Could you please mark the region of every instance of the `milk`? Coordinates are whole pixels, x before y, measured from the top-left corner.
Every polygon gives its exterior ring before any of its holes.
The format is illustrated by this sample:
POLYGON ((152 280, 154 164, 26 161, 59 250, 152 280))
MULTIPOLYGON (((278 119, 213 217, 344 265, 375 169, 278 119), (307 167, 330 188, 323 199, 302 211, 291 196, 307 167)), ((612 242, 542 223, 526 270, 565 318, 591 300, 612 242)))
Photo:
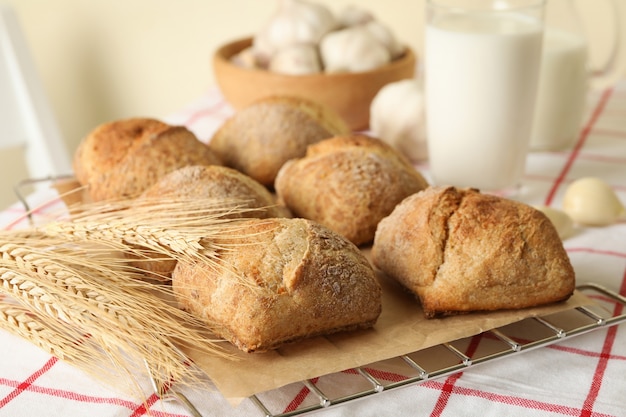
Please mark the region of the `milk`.
POLYGON ((586 94, 588 86, 587 55, 587 46, 586 41, 581 35, 550 29, 545 32, 544 39, 538 91, 530 145, 532 150, 556 150, 568 147, 578 138, 585 105, 586 94))
POLYGON ((533 109, 537 84, 542 38, 542 26, 539 21, 520 15, 494 13, 486 16, 458 15, 445 15, 427 24, 425 39, 425 87, 427 135, 432 178, 436 184, 475 187, 486 191, 508 188, 517 184, 523 172, 528 149, 533 109))

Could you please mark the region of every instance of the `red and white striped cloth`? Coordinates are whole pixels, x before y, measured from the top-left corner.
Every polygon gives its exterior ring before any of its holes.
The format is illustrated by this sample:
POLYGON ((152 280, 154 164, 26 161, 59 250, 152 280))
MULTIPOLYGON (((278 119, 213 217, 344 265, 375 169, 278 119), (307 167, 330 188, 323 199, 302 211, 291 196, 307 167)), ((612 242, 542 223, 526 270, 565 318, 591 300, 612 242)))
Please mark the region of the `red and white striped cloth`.
MULTIPOLYGON (((484 364, 454 375, 382 393, 316 413, 323 417, 350 415, 367 416, 417 415, 422 416, 565 416, 614 417, 626 415, 626 326, 618 325, 564 340, 560 343, 484 364)), ((16 336, 0 330, 0 417, 45 416, 72 416, 119 417, 150 415, 166 417, 191 416, 185 407, 174 401, 163 401, 150 393, 146 402, 97 381, 16 336)), ((569 151, 532 153, 528 160, 521 200, 531 204, 559 207, 564 190, 571 181, 584 176, 595 176, 603 179, 614 188, 622 202, 626 202, 626 81, 613 89, 589 96, 589 110, 578 143, 569 151)), ((564 242, 580 283, 595 282, 626 296, 626 224, 623 219, 610 227, 582 228, 564 242)), ((184 109, 166 119, 169 123, 186 125, 202 140, 208 141, 213 133, 233 111, 216 90, 212 90, 184 109)), ((217 391, 207 390, 184 390, 185 394, 203 416, 261 416, 261 412, 247 399, 234 409, 217 391)), ((312 399, 307 387, 281 391, 281 395, 269 400, 272 410, 290 411, 312 399)), ((30 196, 30 207, 38 207, 35 216, 40 221, 59 208, 53 191, 43 189, 30 196)), ((0 227, 10 228, 23 226, 23 208, 16 204, 0 213, 0 227)), ((336 375, 336 384, 350 384, 355 375, 349 371, 336 375)), ((403 377, 389 372, 380 372, 374 375, 383 381, 395 381, 403 377)), ((616 306, 614 314, 622 314, 622 306, 616 306)), ((418 167, 427 175, 428 165, 418 167)))

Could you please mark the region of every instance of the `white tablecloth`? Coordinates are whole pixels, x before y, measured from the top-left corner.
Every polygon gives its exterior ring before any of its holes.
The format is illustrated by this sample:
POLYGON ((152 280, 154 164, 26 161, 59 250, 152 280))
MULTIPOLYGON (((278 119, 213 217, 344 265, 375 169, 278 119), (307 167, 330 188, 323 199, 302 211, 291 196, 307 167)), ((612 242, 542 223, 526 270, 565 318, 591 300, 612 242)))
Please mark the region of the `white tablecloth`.
MULTIPOLYGON (((626 416, 624 380, 626 373, 626 328, 621 324, 567 339, 562 342, 480 365, 459 373, 370 396, 361 400, 331 407, 316 414, 325 417, 345 415, 372 416, 418 415, 423 416, 607 416, 626 416)), ((0 330, 0 416, 130 416, 153 415, 167 417, 192 415, 177 401, 162 401, 148 391, 147 402, 101 383, 14 335, 0 330)), ((520 200, 533 204, 560 207, 564 190, 571 181, 584 176, 596 176, 610 183, 622 201, 626 203, 626 82, 611 90, 590 95, 589 109, 579 141, 569 151, 532 153, 529 157, 520 200)), ((626 296, 626 224, 623 219, 609 227, 578 227, 574 236, 564 242, 575 269, 579 283, 595 282, 626 296)), ((213 133, 233 111, 216 90, 211 90, 181 111, 166 118, 170 123, 187 125, 202 140, 208 141, 213 133)), ((183 391, 203 416, 261 416, 261 412, 247 398, 235 409, 207 383, 207 389, 183 391)), ((286 388, 269 401, 274 412, 286 412, 315 400, 307 387, 286 388)), ((35 218, 41 221, 58 206, 54 192, 44 188, 30 196, 30 207, 37 207, 35 218)), ((0 227, 11 228, 24 226, 23 206, 16 204, 0 213, 0 227)), ((354 373, 346 372, 336 377, 338 385, 353 383, 354 373)), ((391 381, 402 379, 402 375, 380 372, 376 376, 382 380, 391 381)), ((622 314, 622 305, 612 306, 614 314, 622 314)), ((429 167, 425 164, 418 167, 427 175, 429 167)))

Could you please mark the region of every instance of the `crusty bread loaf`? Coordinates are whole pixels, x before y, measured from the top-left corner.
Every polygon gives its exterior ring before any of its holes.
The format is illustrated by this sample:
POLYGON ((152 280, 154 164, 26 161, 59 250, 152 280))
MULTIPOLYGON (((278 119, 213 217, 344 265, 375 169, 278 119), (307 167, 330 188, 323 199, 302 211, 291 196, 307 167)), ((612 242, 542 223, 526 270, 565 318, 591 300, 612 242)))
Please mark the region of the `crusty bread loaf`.
MULTIPOLYGON (((232 214, 223 216, 223 218, 258 218, 291 217, 289 210, 284 206, 277 204, 272 194, 263 186, 251 178, 240 172, 223 166, 209 165, 183 167, 165 175, 140 195, 136 201, 141 202, 148 200, 188 199, 192 198, 205 199, 220 199, 226 202, 230 201, 242 210, 234 210, 232 214)), ((133 260, 132 265, 147 273, 149 277, 159 280, 169 280, 177 261, 171 259, 154 260, 130 256, 133 260)))
POLYGON ((390 146, 379 139, 359 134, 353 134, 333 137, 309 146, 305 157, 288 161, 280 170, 275 183, 276 192, 280 199, 292 212, 296 216, 314 220, 341 234, 357 245, 372 242, 378 222, 392 211, 395 206, 406 197, 427 187, 427 183, 420 173, 400 154, 390 146))
POLYGON ((575 277, 573 268, 554 227, 543 213, 525 204, 499 197, 483 194, 474 189, 457 189, 453 187, 432 187, 407 198, 386 218, 379 223, 371 253, 373 264, 390 277, 398 281, 420 299, 425 315, 429 317, 474 311, 525 308, 568 299, 574 290, 575 277))
POLYGON ((329 137, 350 131, 344 121, 332 110, 321 104, 300 97, 274 96, 261 99, 238 111, 222 125, 210 141, 210 146, 220 157, 226 165, 234 168, 248 175, 267 187, 272 187, 278 170, 287 160, 304 155, 308 145, 329 137))
POLYGON ((207 145, 199 141, 194 134, 183 126, 172 126, 157 120, 146 118, 131 118, 102 124, 89 133, 79 145, 74 156, 73 165, 76 178, 81 185, 86 186, 90 198, 95 201, 136 197, 165 174, 186 165, 221 165, 221 161, 207 145))
POLYGON ((372 266, 356 246, 335 233, 313 222, 303 219, 254 219, 244 221, 240 232, 226 233, 216 244, 234 247, 219 254, 219 268, 179 261, 172 275, 172 286, 180 305, 218 328, 219 335, 246 352, 274 349, 284 343, 312 336, 373 326, 381 311, 381 289, 372 266))

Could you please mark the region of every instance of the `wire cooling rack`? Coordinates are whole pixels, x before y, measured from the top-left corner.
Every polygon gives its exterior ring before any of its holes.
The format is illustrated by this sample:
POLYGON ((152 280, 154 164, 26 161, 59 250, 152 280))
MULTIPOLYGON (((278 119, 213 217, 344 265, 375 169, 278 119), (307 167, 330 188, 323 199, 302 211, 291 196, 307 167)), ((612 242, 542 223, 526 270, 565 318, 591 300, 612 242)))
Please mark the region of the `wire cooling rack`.
POLYGON ((373 395, 383 395, 391 390, 421 383, 471 369, 478 365, 557 343, 575 336, 622 323, 626 321, 626 313, 622 313, 623 308, 615 308, 626 305, 626 298, 597 284, 590 283, 579 286, 578 290, 589 297, 598 300, 609 308, 596 304, 579 307, 546 316, 528 318, 519 322, 484 332, 478 335, 441 344, 422 350, 358 368, 342 371, 358 377, 356 382, 351 379, 351 384, 334 384, 330 382, 337 374, 331 374, 295 383, 312 395, 307 395, 308 401, 302 403, 297 409, 286 412, 272 410, 268 404, 272 403, 271 399, 281 395, 282 390, 294 391, 293 385, 257 394, 249 398, 259 411, 259 416, 272 417, 283 417, 301 415, 341 405, 355 400, 373 395), (481 338, 477 348, 470 356, 466 354, 470 345, 477 338, 481 338), (394 375, 391 381, 379 376, 394 375))

